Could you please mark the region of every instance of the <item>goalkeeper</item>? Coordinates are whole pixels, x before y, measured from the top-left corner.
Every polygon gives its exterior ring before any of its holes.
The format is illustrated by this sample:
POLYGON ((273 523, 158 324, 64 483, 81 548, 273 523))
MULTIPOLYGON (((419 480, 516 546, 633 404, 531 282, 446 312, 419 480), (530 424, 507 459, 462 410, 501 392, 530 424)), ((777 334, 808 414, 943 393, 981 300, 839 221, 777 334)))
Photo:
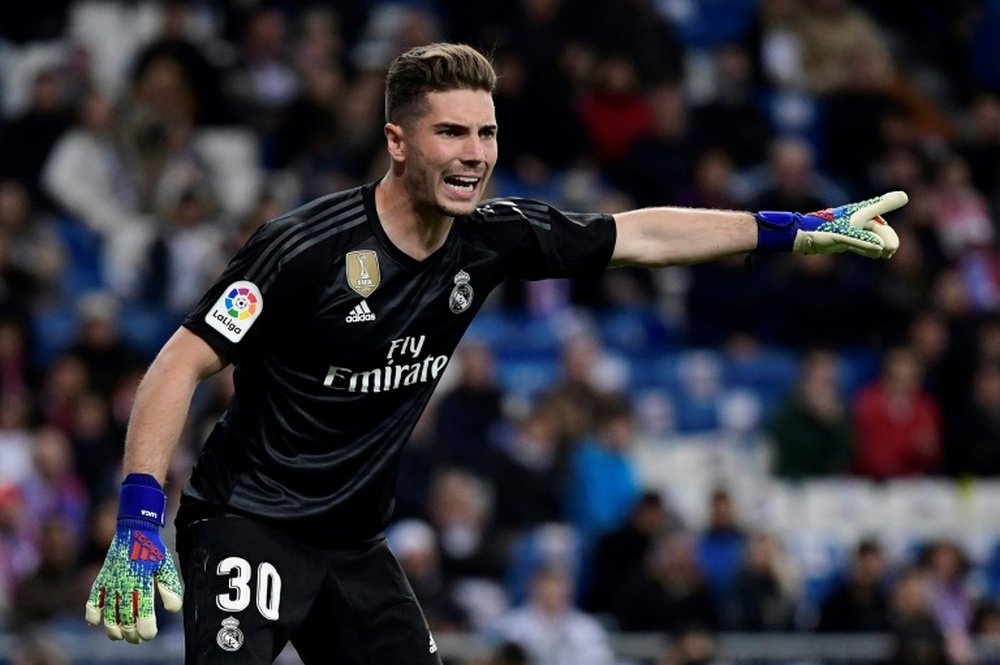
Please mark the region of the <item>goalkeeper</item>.
POLYGON ((589 275, 608 267, 688 264, 746 252, 857 253, 874 259, 891 257, 899 241, 881 216, 907 202, 902 191, 811 214, 653 208, 612 215, 563 212, 545 203, 523 199, 481 200, 497 159, 497 129, 492 94, 497 77, 488 59, 465 45, 436 44, 404 52, 390 67, 386 81, 385 137, 390 167, 379 181, 324 196, 260 227, 153 361, 138 391, 128 428, 117 532, 84 611, 88 622, 102 626, 110 638, 136 643, 155 637, 154 589, 168 610, 184 609, 186 663, 271 663, 290 640, 306 664, 440 663, 436 645, 417 602, 381 532, 391 517, 400 453, 460 339, 489 293, 507 278, 540 279, 589 275), (231 363, 235 366, 233 402, 208 437, 183 494, 177 519, 179 571, 160 537, 166 507, 162 485, 197 383, 231 363))

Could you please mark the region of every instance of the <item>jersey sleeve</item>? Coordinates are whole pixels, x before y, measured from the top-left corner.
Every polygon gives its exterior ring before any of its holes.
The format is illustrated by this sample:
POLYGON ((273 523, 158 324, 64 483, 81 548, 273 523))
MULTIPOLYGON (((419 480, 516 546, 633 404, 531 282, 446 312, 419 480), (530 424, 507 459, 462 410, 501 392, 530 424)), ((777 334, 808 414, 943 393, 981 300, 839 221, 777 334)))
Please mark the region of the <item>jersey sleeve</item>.
POLYGON ((616 227, 613 217, 609 214, 564 212, 548 204, 528 199, 511 198, 489 200, 479 209, 486 221, 507 222, 499 226, 513 230, 513 236, 505 239, 514 275, 523 279, 536 280, 551 278, 573 278, 596 273, 607 268, 612 256, 616 240, 616 227))
POLYGON ((299 263, 290 261, 289 247, 294 247, 298 218, 280 218, 264 224, 234 256, 217 281, 209 288, 193 311, 183 320, 182 325, 202 338, 231 363, 236 364, 260 347, 263 341, 273 334, 275 322, 284 320, 301 290, 303 271, 299 263))

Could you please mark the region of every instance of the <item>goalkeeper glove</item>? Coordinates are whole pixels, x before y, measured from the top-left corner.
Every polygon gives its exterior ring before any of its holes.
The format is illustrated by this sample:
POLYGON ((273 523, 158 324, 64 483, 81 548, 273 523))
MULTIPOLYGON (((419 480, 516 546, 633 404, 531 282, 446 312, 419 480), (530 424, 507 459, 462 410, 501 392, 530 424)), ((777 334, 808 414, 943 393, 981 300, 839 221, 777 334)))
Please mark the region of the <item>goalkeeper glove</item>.
POLYGON ((93 584, 85 612, 86 621, 94 626, 103 622, 108 638, 137 644, 156 635, 157 629, 153 603, 155 585, 158 589, 165 609, 176 613, 182 605, 182 588, 179 576, 170 553, 164 545, 159 532, 165 521, 166 496, 153 476, 146 474, 129 474, 122 483, 116 532, 105 561, 93 584))
POLYGON ((894 191, 868 200, 806 214, 788 212, 762 211, 755 214, 758 227, 758 242, 757 251, 766 253, 792 251, 803 254, 827 254, 851 251, 870 258, 890 258, 899 246, 898 236, 882 217, 884 213, 900 208, 908 202, 906 192, 894 191))

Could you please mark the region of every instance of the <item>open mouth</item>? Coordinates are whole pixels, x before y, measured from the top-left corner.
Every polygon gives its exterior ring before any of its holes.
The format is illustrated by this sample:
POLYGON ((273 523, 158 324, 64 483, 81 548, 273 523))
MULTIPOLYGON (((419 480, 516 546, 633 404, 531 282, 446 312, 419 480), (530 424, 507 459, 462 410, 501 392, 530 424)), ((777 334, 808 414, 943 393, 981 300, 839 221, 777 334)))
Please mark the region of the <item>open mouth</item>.
POLYGON ((458 193, 467 195, 475 192, 481 181, 481 177, 469 176, 453 175, 444 177, 444 182, 450 189, 454 190, 458 193))

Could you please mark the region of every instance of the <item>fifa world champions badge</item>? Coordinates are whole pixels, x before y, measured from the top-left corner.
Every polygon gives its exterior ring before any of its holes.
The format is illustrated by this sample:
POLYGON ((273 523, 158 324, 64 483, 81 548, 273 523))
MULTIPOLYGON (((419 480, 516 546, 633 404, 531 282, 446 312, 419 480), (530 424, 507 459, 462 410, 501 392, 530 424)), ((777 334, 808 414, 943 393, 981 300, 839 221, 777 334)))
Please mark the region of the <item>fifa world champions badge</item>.
POLYGON ((461 269, 454 277, 454 281, 455 285, 449 297, 449 307, 453 313, 459 314, 468 310, 472 303, 474 294, 473 289, 469 283, 471 278, 469 274, 461 269))
POLYGON ((234 652, 240 649, 244 640, 244 636, 242 632, 238 627, 240 622, 232 617, 228 617, 222 620, 222 627, 217 635, 217 643, 224 651, 234 652))

